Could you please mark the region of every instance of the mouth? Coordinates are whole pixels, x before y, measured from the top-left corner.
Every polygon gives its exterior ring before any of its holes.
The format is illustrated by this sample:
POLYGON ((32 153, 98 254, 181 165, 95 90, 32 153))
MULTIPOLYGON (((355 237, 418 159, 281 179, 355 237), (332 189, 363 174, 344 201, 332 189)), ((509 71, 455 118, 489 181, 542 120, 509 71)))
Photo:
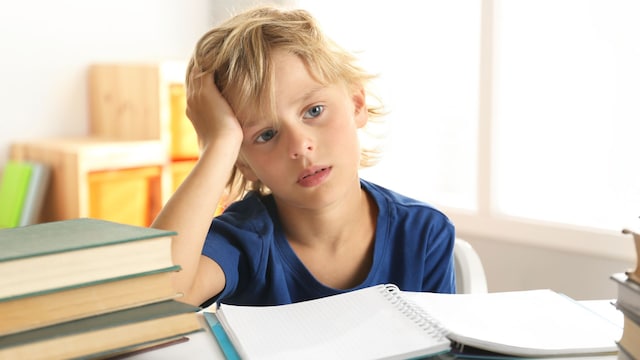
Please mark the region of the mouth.
POLYGON ((327 169, 328 168, 324 167, 310 172, 308 172, 300 177, 299 180, 303 180, 309 177, 317 174, 323 171, 326 171, 327 169))
POLYGON ((307 169, 298 177, 298 183, 308 181, 314 178, 315 177, 321 177, 331 169, 331 167, 315 167, 317 168, 307 169))

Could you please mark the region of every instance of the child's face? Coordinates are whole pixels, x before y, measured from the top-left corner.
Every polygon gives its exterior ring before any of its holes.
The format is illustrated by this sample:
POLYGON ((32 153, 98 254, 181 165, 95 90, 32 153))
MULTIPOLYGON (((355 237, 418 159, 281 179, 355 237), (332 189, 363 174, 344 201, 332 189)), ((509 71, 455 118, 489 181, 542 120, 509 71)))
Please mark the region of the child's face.
POLYGON ((272 55, 274 71, 276 113, 278 120, 276 125, 269 117, 261 118, 257 116, 243 120, 244 139, 241 151, 243 160, 240 164, 241 171, 250 180, 260 179, 272 192, 277 200, 295 207, 314 208, 326 206, 340 199, 345 190, 354 185, 359 186, 358 175, 360 152, 357 129, 365 125, 367 120, 364 90, 349 90, 342 84, 322 85, 310 75, 301 59, 294 55, 280 51, 272 55))

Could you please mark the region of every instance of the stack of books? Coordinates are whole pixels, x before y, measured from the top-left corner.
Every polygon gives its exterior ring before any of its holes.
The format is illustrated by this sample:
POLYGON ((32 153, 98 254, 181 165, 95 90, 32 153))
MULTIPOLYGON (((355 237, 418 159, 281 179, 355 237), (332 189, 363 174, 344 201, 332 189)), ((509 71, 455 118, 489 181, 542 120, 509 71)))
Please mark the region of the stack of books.
POLYGON ((633 235, 636 252, 636 268, 623 273, 615 273, 611 277, 617 284, 618 291, 617 298, 615 305, 624 315, 623 332, 622 336, 618 342, 619 354, 618 358, 621 360, 632 359, 640 359, 640 231, 636 231, 625 229, 623 233, 633 235))
POLYGON ((173 290, 171 276, 181 268, 172 264, 171 243, 173 232, 94 219, 82 218, 26 226, 0 230, 0 359, 101 358, 118 355, 182 339, 189 334, 203 329, 197 314, 199 308, 177 301, 180 295, 173 290))

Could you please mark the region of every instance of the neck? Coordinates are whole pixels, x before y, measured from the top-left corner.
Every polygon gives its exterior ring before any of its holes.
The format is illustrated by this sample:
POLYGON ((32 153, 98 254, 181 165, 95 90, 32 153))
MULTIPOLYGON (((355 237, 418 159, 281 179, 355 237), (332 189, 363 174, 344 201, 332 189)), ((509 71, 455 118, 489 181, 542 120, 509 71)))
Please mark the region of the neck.
POLYGON ((352 239, 360 238, 356 234, 373 233, 375 226, 375 216, 377 212, 377 208, 365 191, 361 189, 358 182, 358 187, 346 192, 344 197, 335 203, 319 209, 303 209, 278 205, 278 210, 288 241, 294 246, 331 248, 338 249, 352 239))

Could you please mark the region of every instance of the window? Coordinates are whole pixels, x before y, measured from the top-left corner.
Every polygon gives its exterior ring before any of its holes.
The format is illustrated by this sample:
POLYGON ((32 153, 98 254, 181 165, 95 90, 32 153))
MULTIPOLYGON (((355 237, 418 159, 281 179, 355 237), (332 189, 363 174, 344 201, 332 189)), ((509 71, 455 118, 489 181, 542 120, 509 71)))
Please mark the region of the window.
POLYGON ((640 24, 637 20, 640 15, 640 3, 633 1, 529 0, 516 2, 501 1, 496 18, 496 65, 494 95, 494 168, 496 209, 502 213, 522 217, 620 231, 621 220, 640 215, 640 136, 640 24))
POLYGON ((360 55, 366 68, 381 74, 375 87, 390 111, 387 121, 389 129, 383 161, 374 168, 363 170, 362 176, 409 195, 433 203, 451 216, 461 234, 543 244, 566 249, 630 259, 632 247, 610 245, 620 237, 621 228, 634 222, 640 214, 640 71, 640 3, 630 0, 523 0, 517 1, 481 0, 448 1, 438 0, 416 3, 412 1, 301 1, 297 2, 314 13, 332 38, 360 55))

